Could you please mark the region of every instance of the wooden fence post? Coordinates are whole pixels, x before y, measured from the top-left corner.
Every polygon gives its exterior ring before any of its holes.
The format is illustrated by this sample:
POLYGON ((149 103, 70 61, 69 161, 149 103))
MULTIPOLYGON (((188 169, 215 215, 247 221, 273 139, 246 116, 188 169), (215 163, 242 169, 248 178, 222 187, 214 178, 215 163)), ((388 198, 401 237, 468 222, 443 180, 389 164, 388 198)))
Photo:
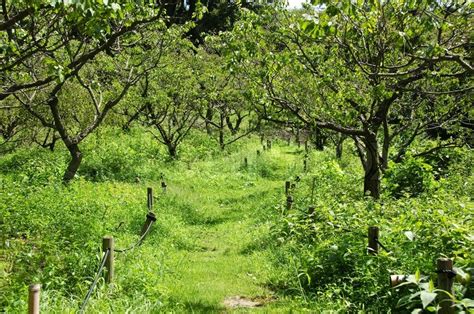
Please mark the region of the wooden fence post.
POLYGON ((368 253, 373 255, 377 255, 379 250, 378 237, 379 239, 379 228, 377 227, 373 227, 373 226, 368 228, 368 253))
POLYGON ((438 313, 443 314, 451 314, 455 312, 454 303, 452 299, 446 292, 453 294, 453 283, 455 276, 453 269, 453 260, 446 258, 438 258, 437 261, 438 285, 437 288, 443 290, 443 291, 438 292, 438 300, 440 307, 438 313))
POLYGON ((290 191, 291 184, 290 181, 285 181, 285 195, 288 195, 290 191))
POLYGON ((308 215, 313 221, 314 223, 316 219, 315 218, 315 205, 310 205, 308 208, 308 215))
POLYGON ((272 146, 272 141, 269 139, 267 139, 267 149, 270 150, 271 150, 272 146))
POLYGON ((152 211, 153 207, 153 191, 151 187, 148 187, 147 190, 147 206, 149 211, 152 211))
POLYGON ((41 285, 39 284, 33 284, 29 286, 28 309, 28 313, 31 314, 39 314, 40 312, 40 295, 41 285))
POLYGON ((107 272, 105 276, 105 282, 107 283, 111 283, 113 282, 114 272, 114 238, 111 236, 105 236, 104 238, 103 236, 103 241, 102 246, 103 252, 109 251, 107 258, 106 257, 105 267, 107 270, 107 272))
POLYGON ((165 181, 163 180, 162 179, 161 185, 163 193, 166 193, 167 189, 167 185, 165 181))
POLYGON ((289 196, 288 194, 286 202, 286 207, 287 211, 291 210, 293 202, 293 198, 290 194, 289 196))
POLYGON ((146 220, 141 230, 140 235, 142 237, 149 228, 151 224, 152 225, 157 219, 156 220, 156 215, 152 212, 148 212, 146 216, 146 220))

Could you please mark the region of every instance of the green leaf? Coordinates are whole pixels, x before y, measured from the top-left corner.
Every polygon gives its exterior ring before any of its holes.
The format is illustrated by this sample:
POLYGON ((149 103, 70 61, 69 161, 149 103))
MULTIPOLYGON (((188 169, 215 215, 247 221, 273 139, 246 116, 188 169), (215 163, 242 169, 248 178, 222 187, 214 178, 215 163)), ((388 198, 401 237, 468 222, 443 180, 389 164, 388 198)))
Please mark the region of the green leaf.
POLYGON ((460 268, 456 267, 454 267, 454 271, 456 272, 456 281, 461 283, 464 284, 468 283, 470 280, 470 274, 465 272, 460 268))
POLYGON ((413 241, 415 237, 415 234, 411 231, 405 231, 404 233, 407 238, 411 241, 413 241))
POLYGON ((421 277, 421 275, 419 269, 417 269, 417 271, 415 273, 415 281, 418 282, 420 281, 421 277))
POLYGON ((422 302, 423 308, 426 308, 430 303, 434 301, 437 295, 436 293, 424 291, 421 291, 420 296, 422 302))
POLYGON ((112 2, 111 7, 114 11, 119 11, 121 8, 119 4, 117 3, 113 3, 112 2))
POLYGON ((430 280, 429 283, 429 290, 430 292, 435 290, 435 288, 433 280, 430 280))
POLYGON ((469 309, 470 308, 474 308, 474 300, 466 298, 464 300, 463 298, 460 302, 464 307, 469 309))

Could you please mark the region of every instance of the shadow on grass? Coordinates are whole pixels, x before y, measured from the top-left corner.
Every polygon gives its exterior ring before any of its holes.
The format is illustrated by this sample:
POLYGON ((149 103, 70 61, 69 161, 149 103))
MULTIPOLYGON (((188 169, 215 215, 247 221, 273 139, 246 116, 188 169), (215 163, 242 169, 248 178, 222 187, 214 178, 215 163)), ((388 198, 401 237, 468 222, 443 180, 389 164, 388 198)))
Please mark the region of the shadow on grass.
POLYGON ((229 220, 229 218, 220 216, 207 216, 200 213, 190 206, 183 206, 181 209, 181 216, 184 222, 189 225, 200 225, 213 226, 221 224, 229 220))
POLYGON ((296 150, 283 150, 281 151, 285 154, 292 155, 300 155, 306 152, 305 151, 304 149, 298 149, 296 150))
POLYGON ((226 313, 226 309, 222 306, 217 304, 211 304, 205 303, 201 301, 197 301, 195 302, 187 302, 183 304, 180 306, 180 310, 184 313, 226 313))
POLYGON ((264 251, 272 247, 274 241, 273 237, 269 236, 265 236, 258 239, 257 240, 247 244, 239 251, 240 254, 245 255, 250 255, 256 252, 259 252, 264 251))

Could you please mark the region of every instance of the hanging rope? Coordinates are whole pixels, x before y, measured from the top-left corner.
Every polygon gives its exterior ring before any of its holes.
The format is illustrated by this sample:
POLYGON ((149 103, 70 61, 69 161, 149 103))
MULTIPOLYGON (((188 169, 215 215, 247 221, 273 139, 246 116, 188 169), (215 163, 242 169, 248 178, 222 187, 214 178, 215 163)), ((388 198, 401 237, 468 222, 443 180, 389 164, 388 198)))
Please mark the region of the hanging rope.
POLYGON ((96 285, 105 265, 108 255, 109 257, 110 249, 107 249, 104 253, 99 269, 96 274, 93 282, 89 289, 83 302, 80 309, 80 314, 84 313, 84 311, 91 295, 96 285))
POLYGON ((392 252, 384 246, 378 239, 377 237, 375 240, 380 246, 383 249, 388 253, 392 252))
POLYGON ((340 225, 334 224, 330 222, 327 222, 327 224, 334 228, 336 228, 346 232, 351 233, 355 235, 357 235, 364 238, 367 238, 367 235, 363 234, 360 233, 353 230, 347 228, 340 225))
POLYGON ((147 235, 151 229, 152 223, 150 223, 147 228, 146 230, 136 243, 135 243, 129 247, 124 249, 114 249, 114 252, 122 253, 125 252, 132 250, 138 246, 141 245, 142 242, 147 235))

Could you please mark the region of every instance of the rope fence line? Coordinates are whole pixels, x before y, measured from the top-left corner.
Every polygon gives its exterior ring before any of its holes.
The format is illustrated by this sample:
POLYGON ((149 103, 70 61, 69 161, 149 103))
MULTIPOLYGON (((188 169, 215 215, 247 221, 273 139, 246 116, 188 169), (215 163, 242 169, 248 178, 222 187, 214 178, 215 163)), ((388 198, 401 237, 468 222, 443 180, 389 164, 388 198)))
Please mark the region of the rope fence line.
POLYGON ((336 229, 339 229, 343 231, 357 235, 360 237, 364 238, 368 238, 368 236, 366 235, 355 231, 347 228, 340 225, 334 224, 330 222, 327 222, 328 225, 336 229))
MULTIPOLYGON (((152 188, 148 187, 147 190, 147 206, 149 211, 146 216, 146 220, 141 232, 141 235, 137 242, 124 249, 115 249, 114 245, 114 241, 112 237, 103 237, 103 247, 104 253, 99 268, 94 277, 94 279, 81 305, 79 313, 83 314, 90 298, 99 280, 104 268, 107 268, 108 272, 106 279, 106 283, 111 283, 112 281, 114 269, 113 252, 122 253, 133 250, 138 246, 140 246, 150 231, 153 224, 157 220, 155 214, 151 211, 153 207, 153 200, 154 200, 152 188)), ((116 230, 121 227, 124 222, 121 222, 116 230)))
POLYGON ((375 239, 375 240, 378 245, 381 245, 379 246, 387 252, 387 253, 391 253, 392 251, 388 249, 380 242, 378 238, 375 239))
POLYGON ((132 250, 138 246, 142 244, 142 242, 145 238, 151 229, 152 224, 149 224, 147 228, 146 229, 145 233, 140 237, 138 241, 129 247, 124 249, 114 249, 114 252, 121 253, 123 253, 132 250))
POLYGON ((84 299, 80 308, 80 314, 83 314, 91 295, 98 282, 100 276, 103 270, 106 263, 106 261, 110 253, 110 249, 107 249, 104 253, 104 255, 100 264, 100 266, 90 287, 86 295, 85 299, 84 299))
MULTIPOLYGON (((438 291, 436 292, 440 307, 440 313, 454 313, 454 299, 451 297, 454 293, 453 284, 455 279, 457 279, 457 273, 453 266, 453 260, 448 258, 438 258, 436 274, 438 275, 437 282, 438 291)), ((328 225, 336 229, 353 234, 362 238, 368 239, 367 254, 376 255, 379 253, 379 247, 388 253, 394 253, 379 241, 379 228, 375 226, 368 227, 368 234, 366 235, 350 229, 344 226, 327 221, 328 225)), ((408 281, 409 275, 390 275, 389 281, 391 288, 396 288, 401 284, 408 281)), ((296 189, 296 185, 291 183, 290 181, 285 181, 285 194, 287 198, 287 203, 286 207, 289 211, 294 200, 292 195, 290 194, 291 190, 296 189), (291 199, 291 203, 288 203, 288 199, 291 199)), ((307 215, 315 222, 315 206, 310 204, 307 215)), ((311 204, 314 201, 315 177, 312 177, 311 188, 311 204)))
POLYGON ((146 237, 150 231, 153 224, 156 220, 156 216, 150 211, 147 215, 147 219, 143 228, 142 233, 139 240, 129 247, 124 249, 115 249, 113 246, 113 239, 110 239, 112 244, 110 248, 109 246, 105 251, 98 270, 82 304, 80 308, 80 314, 83 314, 92 293, 96 286, 104 268, 108 264, 109 270, 108 278, 106 278, 106 282, 112 282, 111 278, 113 273, 113 252, 121 253, 126 252, 132 250, 141 244, 146 237), (107 258, 112 257, 112 261, 107 258))
MULTIPOLYGON (((148 212, 146 216, 146 220, 141 230, 139 240, 127 248, 121 249, 115 249, 114 242, 114 238, 110 236, 104 236, 102 239, 102 251, 104 252, 97 271, 84 299, 81 304, 78 313, 83 314, 91 297, 93 292, 96 287, 105 267, 107 271, 104 282, 108 284, 113 282, 114 272, 114 253, 122 253, 130 251, 141 245, 146 237, 149 233, 153 225, 157 219, 154 213, 152 212, 155 198, 151 187, 147 187, 147 202, 148 212)), ((41 284, 33 284, 29 286, 28 301, 28 309, 29 313, 39 314, 40 310, 40 296, 41 284)), ((165 193, 167 186, 162 176, 161 187, 165 193)), ((116 232, 123 226, 124 222, 122 220, 115 229, 116 232)))
MULTIPOLYGON (((358 236, 363 238, 367 238, 370 236, 363 234, 362 234, 353 230, 351 230, 340 225, 337 225, 330 222, 328 222, 326 223, 334 228, 342 229, 341 230, 358 236)), ((374 241, 385 251, 388 253, 389 253, 393 252, 386 247, 386 246, 381 243, 378 237, 374 237, 374 241)))

